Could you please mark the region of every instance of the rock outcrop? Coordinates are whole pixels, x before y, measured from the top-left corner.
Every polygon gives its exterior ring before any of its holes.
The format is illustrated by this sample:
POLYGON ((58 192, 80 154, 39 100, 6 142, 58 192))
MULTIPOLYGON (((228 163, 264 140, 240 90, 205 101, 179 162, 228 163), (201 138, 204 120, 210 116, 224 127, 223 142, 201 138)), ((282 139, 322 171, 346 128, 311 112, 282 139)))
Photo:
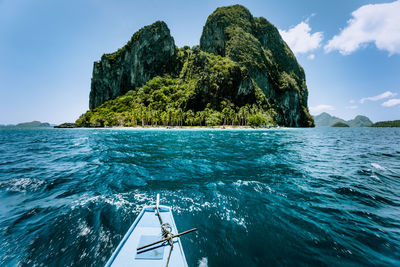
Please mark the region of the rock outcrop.
POLYGON ((330 126, 333 127, 351 127, 347 124, 342 122, 338 122, 332 125, 330 126))
POLYGON ((242 71, 239 64, 226 57, 222 57, 201 51, 197 46, 193 49, 181 50, 180 52, 185 54, 182 61, 183 66, 179 75, 180 79, 187 84, 193 84, 194 88, 193 97, 188 101, 187 108, 192 109, 196 111, 203 110, 208 106, 213 109, 217 110, 221 109, 220 105, 224 100, 232 103, 238 106, 242 106, 246 104, 252 104, 256 102, 256 97, 253 83, 250 77, 246 71, 242 71))
POLYGON ((246 69, 259 88, 264 92, 277 113, 277 124, 294 127, 304 127, 313 126, 313 120, 307 109, 308 90, 307 90, 304 71, 287 45, 281 37, 277 29, 264 18, 254 18, 251 14, 245 7, 238 5, 219 8, 212 13, 208 18, 200 40, 200 48, 204 51, 228 57, 237 62, 246 69))
POLYGON ((91 90, 89 100, 89 105, 90 109, 94 109, 106 101, 117 97, 124 94, 130 90, 140 86, 152 78, 156 76, 173 73, 176 67, 176 49, 173 37, 171 37, 170 32, 167 26, 164 22, 158 21, 150 25, 145 27, 135 33, 127 44, 116 52, 109 54, 104 54, 99 62, 94 62, 93 74, 91 84, 91 90))
POLYGON ((62 123, 62 124, 54 126, 54 128, 77 128, 78 126, 74 123, 62 123))

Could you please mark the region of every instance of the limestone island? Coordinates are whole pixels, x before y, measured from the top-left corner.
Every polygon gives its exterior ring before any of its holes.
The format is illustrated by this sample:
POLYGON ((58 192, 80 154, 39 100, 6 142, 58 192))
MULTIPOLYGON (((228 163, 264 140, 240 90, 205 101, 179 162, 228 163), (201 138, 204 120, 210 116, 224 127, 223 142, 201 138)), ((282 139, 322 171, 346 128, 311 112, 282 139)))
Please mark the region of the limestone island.
POLYGON ((351 127, 349 125, 343 122, 338 122, 332 125, 330 126, 333 127, 351 127))
POLYGON ((12 124, 4 125, 0 125, 0 128, 38 128, 51 127, 51 125, 49 123, 45 122, 36 121, 32 121, 30 122, 26 122, 15 124, 17 125, 12 124))
POLYGON ((240 5, 216 8, 207 20, 198 46, 177 48, 166 22, 159 21, 144 27, 134 34, 127 44, 114 53, 103 55, 100 60, 94 63, 89 100, 89 110, 76 120, 74 127, 109 127, 162 126, 166 127, 181 126, 272 126, 277 125, 289 127, 314 127, 314 121, 307 107, 308 94, 304 70, 298 63, 294 55, 279 33, 276 27, 262 17, 253 17, 247 8, 240 5))
POLYGON ((400 120, 395 120, 391 121, 383 121, 377 122, 369 126, 372 127, 400 127, 400 120))
POLYGON ((331 126, 337 122, 341 122, 346 124, 350 127, 367 127, 373 124, 373 123, 368 117, 360 115, 357 115, 354 119, 348 120, 347 121, 343 119, 333 116, 325 112, 322 113, 314 117, 314 122, 316 127, 326 127, 331 126))

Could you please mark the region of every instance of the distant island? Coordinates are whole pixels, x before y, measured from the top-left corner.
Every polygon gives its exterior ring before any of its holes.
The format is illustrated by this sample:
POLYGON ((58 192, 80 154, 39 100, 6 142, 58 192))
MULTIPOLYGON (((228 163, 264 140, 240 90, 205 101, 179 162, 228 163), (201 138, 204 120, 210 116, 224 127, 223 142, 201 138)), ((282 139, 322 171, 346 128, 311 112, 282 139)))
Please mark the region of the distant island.
POLYGON ((373 124, 373 123, 368 117, 360 115, 356 116, 354 119, 346 121, 346 120, 333 116, 325 112, 322 113, 314 117, 315 126, 318 127, 328 127, 340 122, 346 124, 350 127, 367 127, 373 124))
POLYGON ((45 127, 51 127, 51 125, 49 123, 45 122, 43 123, 39 121, 31 121, 33 122, 29 122, 19 123, 15 125, 11 124, 7 125, 0 125, 0 128, 28 128, 45 127))
POLYGON ((377 122, 369 126, 372 127, 400 127, 400 120, 395 120, 391 121, 383 121, 377 122))
POLYGON ((351 127, 347 124, 342 122, 339 122, 335 123, 332 125, 330 126, 333 127, 351 127))
POLYGON ((304 70, 298 63, 293 53, 280 35, 276 27, 262 17, 253 17, 247 8, 240 5, 217 8, 208 18, 202 33, 199 46, 177 48, 166 22, 159 21, 144 27, 134 34, 127 44, 114 53, 103 55, 100 61, 94 62, 89 101, 89 110, 78 118, 74 124, 64 124, 68 127, 154 126, 215 126, 220 125, 243 126, 268 126, 277 125, 291 127, 314 127, 314 121, 307 107, 308 95, 304 70))
POLYGON ((64 123, 54 126, 54 128, 77 128, 78 126, 74 123, 64 123))

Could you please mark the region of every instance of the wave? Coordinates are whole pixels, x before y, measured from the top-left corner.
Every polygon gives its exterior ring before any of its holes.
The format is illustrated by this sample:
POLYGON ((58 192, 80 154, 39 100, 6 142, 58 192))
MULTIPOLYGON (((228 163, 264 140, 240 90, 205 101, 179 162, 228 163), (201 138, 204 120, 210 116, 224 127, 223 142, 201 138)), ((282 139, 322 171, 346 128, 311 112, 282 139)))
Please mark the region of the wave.
POLYGON ((377 206, 378 203, 383 203, 392 206, 400 206, 400 205, 383 196, 375 194, 375 195, 364 192, 361 191, 354 188, 345 187, 341 187, 334 190, 339 195, 352 197, 358 200, 363 201, 370 206, 377 206))
POLYGON ((385 169, 387 168, 383 167, 377 163, 371 163, 371 166, 376 169, 379 170, 387 170, 385 169))
POLYGON ((19 193, 36 192, 42 189, 46 183, 45 181, 39 179, 33 178, 12 178, 14 179, 4 180, 0 181, 0 187, 1 189, 11 193, 19 193))

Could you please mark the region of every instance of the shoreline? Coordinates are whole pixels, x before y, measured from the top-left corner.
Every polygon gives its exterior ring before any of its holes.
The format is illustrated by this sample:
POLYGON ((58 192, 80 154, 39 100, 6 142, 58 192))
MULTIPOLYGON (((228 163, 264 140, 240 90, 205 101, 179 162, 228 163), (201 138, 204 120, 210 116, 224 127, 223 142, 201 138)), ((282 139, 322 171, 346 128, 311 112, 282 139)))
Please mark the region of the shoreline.
POLYGON ((239 126, 226 125, 222 126, 136 126, 128 127, 124 126, 102 127, 55 127, 53 128, 72 129, 121 129, 126 130, 130 129, 135 130, 271 130, 287 128, 287 127, 274 126, 264 127, 239 126))
POLYGON ((239 126, 142 126, 126 127, 122 127, 118 126, 116 127, 107 127, 109 128, 104 127, 104 129, 124 129, 145 130, 269 130, 283 128, 281 127, 261 127, 239 126))

